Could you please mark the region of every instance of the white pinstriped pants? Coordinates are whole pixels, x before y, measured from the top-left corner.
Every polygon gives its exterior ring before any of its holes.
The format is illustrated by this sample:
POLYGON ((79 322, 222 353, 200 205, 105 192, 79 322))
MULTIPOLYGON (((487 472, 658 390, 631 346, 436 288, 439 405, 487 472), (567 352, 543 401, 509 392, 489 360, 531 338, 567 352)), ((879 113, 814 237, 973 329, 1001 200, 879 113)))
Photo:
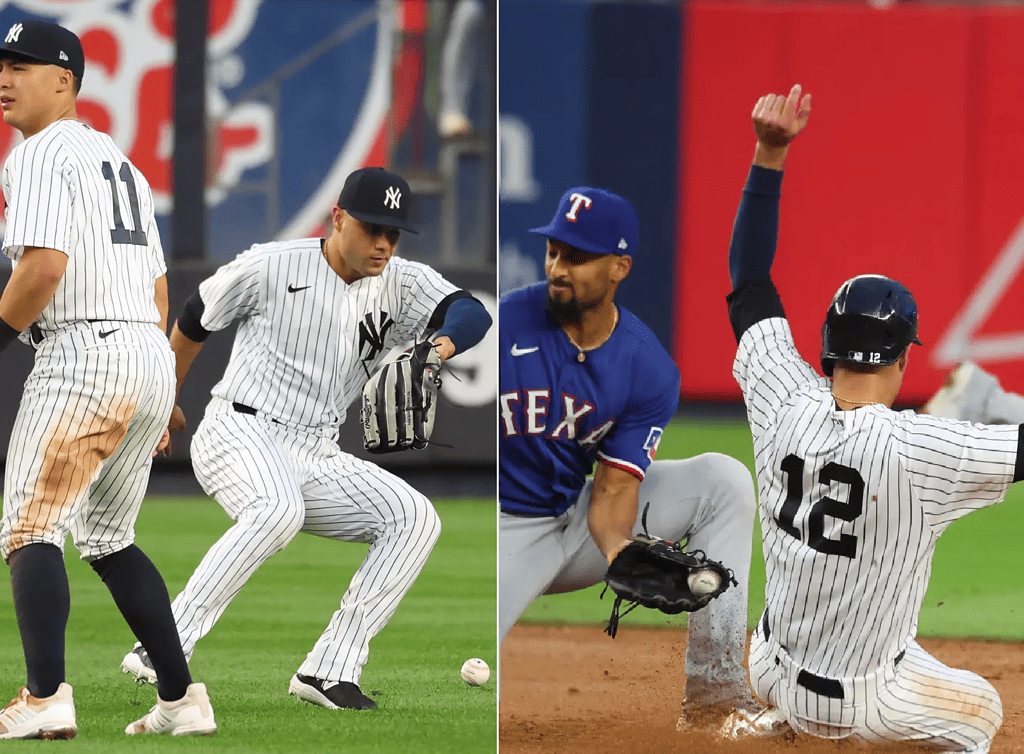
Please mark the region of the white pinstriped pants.
POLYGON ((165 335, 156 324, 106 321, 76 323, 47 336, 37 349, 34 367, 26 380, 7 455, 4 485, 3 520, 0 547, 5 562, 13 551, 31 543, 49 543, 63 550, 69 531, 82 558, 90 561, 122 550, 134 542, 134 525, 146 491, 154 451, 167 423, 174 402, 174 358, 165 335), (105 338, 99 338, 100 331, 110 331, 105 338))
POLYGON ((891 661, 864 678, 840 679, 844 690, 844 699, 833 699, 808 690, 796 682, 800 669, 776 641, 774 633, 766 642, 760 620, 751 640, 749 663, 752 687, 759 697, 782 711, 793 728, 799 732, 830 739, 846 738, 865 743, 886 743, 910 741, 934 745, 942 750, 986 754, 1002 721, 1002 703, 994 687, 981 676, 966 670, 950 668, 929 654, 914 640, 907 645, 904 656, 896 666, 891 661))
POLYGON ((302 430, 234 411, 229 402, 213 397, 192 441, 192 460, 196 475, 205 491, 221 505, 236 523, 211 547, 172 606, 185 655, 190 659, 197 642, 211 629, 238 591, 262 563, 286 546, 300 531, 337 540, 372 543, 368 554, 354 576, 333 617, 297 672, 329 681, 357 683, 368 657, 369 642, 386 624, 422 569, 440 533, 440 521, 429 500, 396 476, 373 464, 340 451, 331 432, 302 430))
MULTIPOLYGON (((643 531, 641 519, 644 506, 649 502, 648 533, 674 541, 687 540, 686 550, 699 549, 733 570, 739 586, 730 588, 704 608, 688 615, 686 667, 688 696, 695 688, 704 703, 709 705, 746 693, 746 673, 742 665, 746 648, 746 618, 752 531, 756 504, 754 485, 750 472, 741 462, 723 454, 707 453, 689 459, 652 462, 639 489, 639 513, 633 532, 643 531)), ((501 513, 499 525, 499 635, 501 642, 528 606, 540 595, 580 590, 602 582, 608 563, 589 534, 587 521, 592 483, 589 479, 577 503, 560 517, 518 517, 501 513)))

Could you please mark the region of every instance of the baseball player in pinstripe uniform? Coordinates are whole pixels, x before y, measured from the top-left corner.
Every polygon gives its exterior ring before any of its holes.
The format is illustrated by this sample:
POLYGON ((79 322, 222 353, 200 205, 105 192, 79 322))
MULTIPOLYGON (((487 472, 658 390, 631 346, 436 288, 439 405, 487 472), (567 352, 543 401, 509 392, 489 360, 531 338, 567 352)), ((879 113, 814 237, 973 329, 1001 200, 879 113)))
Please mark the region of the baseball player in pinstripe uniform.
POLYGON ((500 302, 499 633, 502 641, 528 606, 542 594, 575 591, 602 582, 609 564, 643 525, 637 506, 649 503, 649 532, 706 552, 732 570, 739 584, 689 616, 685 697, 679 730, 718 725, 735 709, 746 709, 752 716, 763 709, 751 695, 742 663, 746 647, 747 593, 755 499, 751 474, 740 461, 714 452, 683 460, 653 461, 663 431, 679 405, 679 371, 646 325, 614 302, 614 293, 631 268, 638 241, 638 217, 626 199, 603 189, 578 186, 565 192, 550 224, 531 231, 546 237, 546 282, 507 294, 500 302))
MULTIPOLYGON (((172 608, 187 658, 257 567, 302 532, 340 540, 372 543, 368 555, 353 578, 339 608, 289 684, 289 693, 329 708, 375 709, 376 705, 358 686, 371 638, 383 628, 418 575, 440 533, 440 521, 428 499, 393 474, 338 449, 336 432, 371 372, 391 348, 431 335, 443 361, 479 342, 491 324, 484 306, 428 266, 393 256, 401 230, 416 232, 409 218, 410 190, 404 179, 379 167, 352 172, 332 213, 333 233, 328 237, 255 245, 203 282, 185 306, 171 334, 179 387, 208 333, 239 322, 230 361, 194 437, 190 453, 198 480, 236 522, 206 554, 172 608)), ((153 679, 145 651, 138 647, 126 656, 121 668, 142 680, 153 679)))
POLYGON ((69 532, 81 554, 102 578, 136 637, 150 653, 158 681, 158 702, 146 717, 128 726, 126 733, 210 734, 217 730, 205 687, 192 681, 175 629, 166 587, 155 567, 133 543, 133 528, 147 484, 151 463, 174 403, 173 357, 164 332, 167 315, 165 268, 148 182, 107 136, 76 120, 76 97, 85 68, 80 40, 70 31, 49 23, 26 21, 11 26, 0 48, 0 107, 5 121, 26 137, 9 155, 2 174, 8 222, 2 248, 15 267, 0 301, 0 347, 20 336, 36 348, 35 365, 26 382, 6 458, 0 551, 11 570, 12 590, 27 666, 27 686, 0 714, 0 738, 72 738, 77 730, 72 687, 65 682, 64 640, 71 599, 61 550, 69 532))
POLYGON ((927 586, 936 540, 953 520, 1001 500, 1012 482, 1024 478, 1020 426, 985 426, 890 410, 906 371, 910 346, 917 343, 917 308, 911 293, 896 281, 877 275, 861 275, 842 284, 828 309, 822 335, 822 379, 798 353, 770 274, 776 244, 782 171, 789 144, 810 119, 810 99, 797 84, 788 95, 762 96, 752 114, 758 143, 736 219, 729 259, 733 290, 729 297, 729 316, 739 343, 733 371, 744 395, 754 443, 767 580, 765 612, 751 640, 749 665, 753 690, 776 708, 769 713, 804 734, 869 742, 917 741, 948 751, 987 752, 1002 720, 1001 700, 990 683, 975 673, 948 667, 924 651, 915 639, 918 614, 927 586))

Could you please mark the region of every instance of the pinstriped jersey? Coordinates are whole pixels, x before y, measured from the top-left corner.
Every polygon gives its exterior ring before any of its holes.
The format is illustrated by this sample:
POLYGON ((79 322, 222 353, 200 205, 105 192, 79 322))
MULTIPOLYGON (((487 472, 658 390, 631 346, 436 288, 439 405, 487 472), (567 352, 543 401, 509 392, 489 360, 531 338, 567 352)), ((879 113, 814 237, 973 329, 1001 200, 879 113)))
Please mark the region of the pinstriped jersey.
POLYGON ((546 308, 546 284, 542 283, 505 295, 499 306, 500 392, 500 456, 499 493, 502 510, 531 515, 559 515, 575 503, 596 460, 626 471, 642 480, 655 455, 663 431, 678 407, 679 371, 648 327, 621 306, 619 323, 607 341, 578 360, 579 352, 546 308))
POLYGON ((159 313, 154 300, 154 281, 166 272, 149 183, 108 136, 76 120, 58 120, 14 148, 4 165, 2 181, 7 208, 3 250, 16 266, 26 247, 52 248, 68 255, 67 269, 53 297, 36 322, 44 330, 56 329, 73 322, 92 319, 159 323, 159 313))
POLYGON ((975 425, 893 410, 877 404, 842 412, 835 405, 828 382, 798 356, 787 320, 773 317, 753 324, 742 336, 732 370, 744 394, 753 440, 759 491, 759 511, 767 576, 766 609, 770 630, 799 665, 825 677, 860 677, 896 657, 914 636, 938 538, 953 520, 1002 500, 1013 479, 1019 427, 975 425))
POLYGON ((199 292, 205 308, 200 322, 209 332, 223 329, 236 320, 240 321, 224 377, 211 390, 214 396, 245 404, 272 418, 304 425, 338 427, 345 419, 348 405, 359 395, 368 377, 392 348, 426 336, 426 328, 438 303, 458 289, 429 266, 395 256, 389 262, 381 275, 362 278, 349 285, 336 274, 322 255, 320 238, 258 244, 225 265, 200 285, 199 292))

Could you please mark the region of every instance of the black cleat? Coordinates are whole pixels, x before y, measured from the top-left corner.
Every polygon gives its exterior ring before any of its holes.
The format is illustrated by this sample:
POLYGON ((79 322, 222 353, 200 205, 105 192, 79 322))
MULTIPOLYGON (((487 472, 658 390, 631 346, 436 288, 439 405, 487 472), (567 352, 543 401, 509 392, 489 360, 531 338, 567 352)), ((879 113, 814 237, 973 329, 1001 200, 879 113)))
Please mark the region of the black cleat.
POLYGON ((294 695, 308 702, 330 709, 378 709, 377 704, 362 693, 356 683, 327 681, 313 677, 295 674, 292 678, 289 685, 289 694, 294 695))

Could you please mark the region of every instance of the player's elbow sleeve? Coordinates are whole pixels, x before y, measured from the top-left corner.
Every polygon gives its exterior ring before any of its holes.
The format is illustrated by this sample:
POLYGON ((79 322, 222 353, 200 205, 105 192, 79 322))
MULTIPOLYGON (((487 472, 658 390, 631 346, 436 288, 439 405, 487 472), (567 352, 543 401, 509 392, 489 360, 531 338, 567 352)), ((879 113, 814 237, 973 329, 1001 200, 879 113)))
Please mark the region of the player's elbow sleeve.
POLYGON ((729 309, 729 318, 738 344, 746 330, 761 320, 786 316, 778 293, 769 277, 759 277, 742 283, 726 297, 729 309))
POLYGON ((449 304, 444 314, 443 323, 437 331, 435 337, 446 336, 450 338, 459 353, 463 352, 476 345, 481 341, 492 324, 492 318, 480 301, 463 291, 466 295, 453 300, 449 304))
POLYGON ((198 290, 186 301, 177 321, 177 326, 181 333, 194 342, 204 342, 212 332, 202 327, 201 318, 206 308, 198 290))

